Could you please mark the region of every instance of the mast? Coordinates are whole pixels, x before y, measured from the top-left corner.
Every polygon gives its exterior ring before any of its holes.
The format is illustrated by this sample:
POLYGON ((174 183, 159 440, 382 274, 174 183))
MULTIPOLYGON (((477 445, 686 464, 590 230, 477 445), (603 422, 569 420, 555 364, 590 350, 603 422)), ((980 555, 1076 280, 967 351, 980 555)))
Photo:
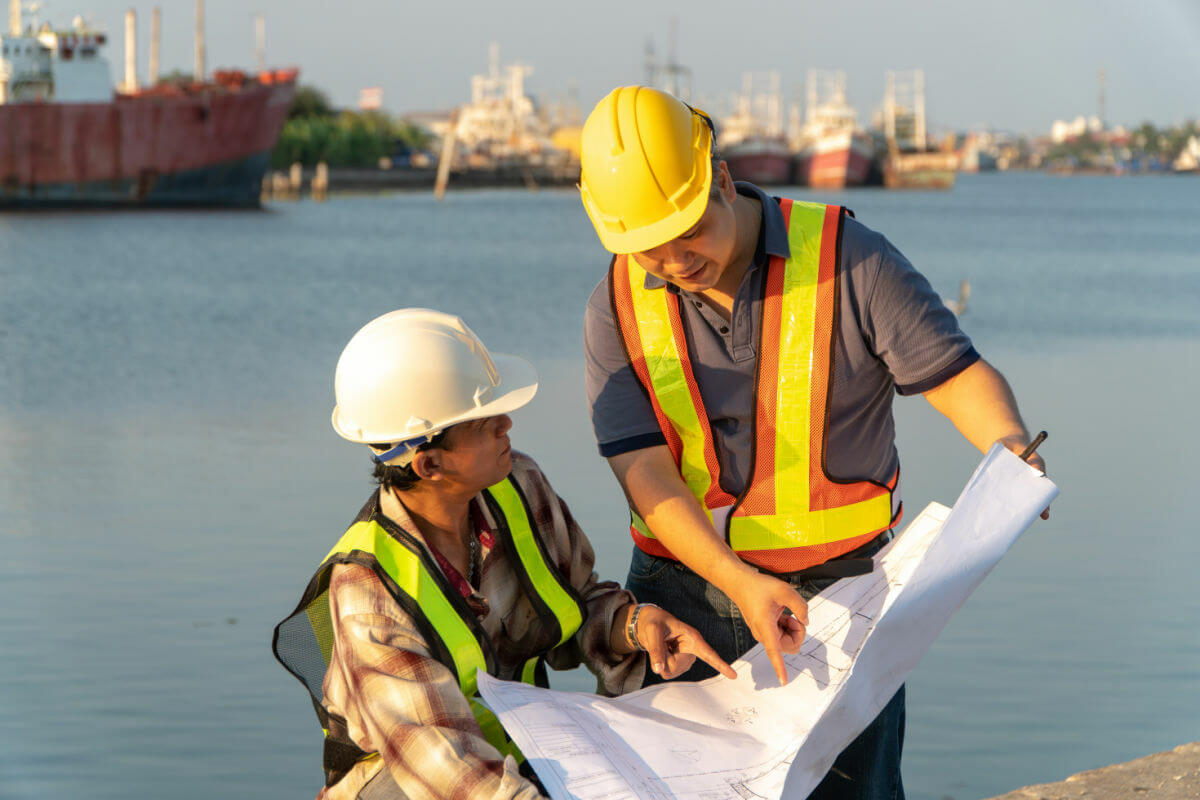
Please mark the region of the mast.
POLYGON ((13 36, 20 36, 22 33, 22 23, 21 0, 10 0, 10 12, 9 33, 13 36))
POLYGON ((196 0, 195 7, 195 27, 193 81, 198 83, 205 82, 205 45, 204 22, 204 0, 196 0))
POLYGON ((128 93, 136 92, 138 88, 136 65, 136 12, 132 9, 128 9, 125 15, 125 77, 123 90, 128 93))
POLYGON ((255 18, 256 38, 256 58, 257 70, 261 73, 266 71, 266 34, 265 17, 262 13, 258 13, 255 18))
POLYGON ((914 76, 914 94, 915 134, 916 146, 919 151, 925 151, 927 144, 926 130, 925 97, 923 69, 916 69, 914 76))
POLYGON ((149 58, 148 85, 153 86, 157 85, 159 81, 161 26, 161 8, 157 6, 152 9, 149 58))

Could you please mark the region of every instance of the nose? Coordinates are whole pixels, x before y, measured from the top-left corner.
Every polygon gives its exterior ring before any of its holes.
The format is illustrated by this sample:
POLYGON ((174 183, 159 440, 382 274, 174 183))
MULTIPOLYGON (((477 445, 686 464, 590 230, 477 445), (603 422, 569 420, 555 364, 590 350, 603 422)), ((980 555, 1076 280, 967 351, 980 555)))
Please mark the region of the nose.
POLYGON ((690 272, 694 265, 695 257, 684 243, 671 242, 666 245, 663 262, 665 268, 674 274, 681 275, 690 272))
POLYGON ((496 435, 501 436, 506 435, 508 431, 512 428, 513 423, 511 417, 506 414, 496 416, 496 435))

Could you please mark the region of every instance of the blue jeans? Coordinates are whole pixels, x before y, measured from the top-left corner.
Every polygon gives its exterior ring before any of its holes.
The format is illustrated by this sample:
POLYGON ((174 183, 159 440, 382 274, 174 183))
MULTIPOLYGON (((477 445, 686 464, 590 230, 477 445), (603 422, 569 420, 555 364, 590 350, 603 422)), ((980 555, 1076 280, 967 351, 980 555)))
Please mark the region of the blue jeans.
MULTIPOLYGON (((678 562, 649 555, 635 547, 626 586, 640 602, 655 603, 698 630, 723 659, 730 662, 741 656, 756 643, 737 606, 722 592, 678 562)), ((903 685, 871 724, 840 754, 823 780, 809 796, 809 800, 904 800, 904 792, 900 772, 905 716, 905 693, 903 685)), ((791 581, 807 600, 834 583, 831 579, 791 581)), ((706 664, 698 660, 693 667, 675 680, 701 680, 717 674, 706 664)), ((647 670, 646 685, 661 682, 661 678, 647 670)))

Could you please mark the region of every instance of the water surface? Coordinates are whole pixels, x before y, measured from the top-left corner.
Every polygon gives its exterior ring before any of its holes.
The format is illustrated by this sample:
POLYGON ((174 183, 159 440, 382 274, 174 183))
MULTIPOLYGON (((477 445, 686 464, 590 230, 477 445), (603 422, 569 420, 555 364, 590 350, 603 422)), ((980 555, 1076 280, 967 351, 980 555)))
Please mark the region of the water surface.
MULTIPOLYGON (((342 346, 364 321, 396 307, 423 305, 461 314, 493 349, 527 355, 543 375, 538 398, 515 416, 514 440, 541 463, 596 545, 601 573, 623 577, 630 547, 619 490, 593 445, 582 394, 582 306, 607 263, 573 192, 451 192, 440 206, 424 195, 337 198, 326 204, 277 205, 265 213, 22 214, 0 217, 0 600, 0 710, 0 796, 19 798, 166 796, 312 797, 320 785, 320 733, 303 690, 269 655, 269 631, 292 608, 311 572, 369 492, 367 459, 329 428, 333 367, 342 346)), ((791 193, 798 198, 847 203, 865 223, 886 233, 948 297, 968 278, 973 291, 963 327, 1014 385, 1029 426, 1051 431, 1043 452, 1062 493, 1051 516, 1024 537, 958 614, 910 680, 904 775, 910 798, 979 798, 1200 739, 1200 602, 1194 588, 1200 541, 1185 502, 1200 440, 1194 420, 1200 324, 1200 182, 1183 178, 1055 178, 1038 175, 964 176, 952 193, 791 193)), ((979 456, 921 399, 900 399, 896 407, 909 513, 931 500, 951 503, 979 456)), ((571 672, 556 684, 585 689, 587 676, 571 672)))

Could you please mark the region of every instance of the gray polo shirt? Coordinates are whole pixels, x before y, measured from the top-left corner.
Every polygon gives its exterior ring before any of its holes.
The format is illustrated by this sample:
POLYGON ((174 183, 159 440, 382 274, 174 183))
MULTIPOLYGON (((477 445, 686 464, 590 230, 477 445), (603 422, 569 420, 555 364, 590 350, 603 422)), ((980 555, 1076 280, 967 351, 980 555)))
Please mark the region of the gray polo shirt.
MULTIPOLYGON (((832 478, 890 481, 898 466, 891 404, 894 394, 916 394, 932 389, 978 360, 978 353, 929 283, 887 239, 848 216, 842 226, 839 325, 836 329, 826 463, 832 478)), ((755 254, 734 299, 730 324, 693 294, 648 274, 645 287, 677 293, 697 383, 709 414, 722 471, 721 488, 735 496, 741 493, 751 465, 754 397, 765 269, 770 255, 790 255, 785 221, 777 202, 752 184, 737 182, 738 193, 760 200, 764 212, 755 254)), ((613 319, 607 273, 589 298, 585 320, 586 389, 600 454, 606 457, 666 443, 650 403, 627 360, 613 319)))

